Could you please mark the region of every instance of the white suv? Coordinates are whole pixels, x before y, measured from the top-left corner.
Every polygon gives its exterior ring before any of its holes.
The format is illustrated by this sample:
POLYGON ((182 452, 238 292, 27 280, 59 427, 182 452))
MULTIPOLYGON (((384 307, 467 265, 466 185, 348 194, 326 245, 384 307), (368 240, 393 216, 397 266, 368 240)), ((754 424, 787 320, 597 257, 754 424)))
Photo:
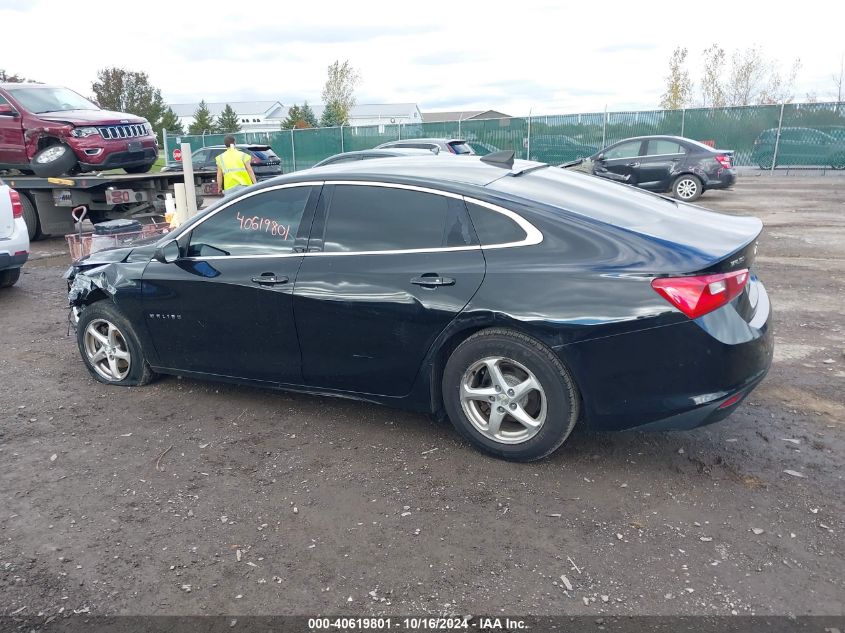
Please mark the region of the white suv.
POLYGON ((12 286, 18 281, 21 268, 27 259, 29 252, 29 241, 27 228, 23 216, 23 209, 20 194, 6 185, 0 179, 0 288, 12 286))

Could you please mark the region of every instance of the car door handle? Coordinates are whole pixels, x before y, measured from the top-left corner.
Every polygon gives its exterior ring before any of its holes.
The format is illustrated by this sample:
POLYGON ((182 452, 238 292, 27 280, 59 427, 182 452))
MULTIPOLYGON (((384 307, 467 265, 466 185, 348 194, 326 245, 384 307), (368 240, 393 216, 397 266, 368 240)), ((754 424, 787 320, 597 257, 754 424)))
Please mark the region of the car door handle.
POLYGON ((270 286, 275 285, 284 284, 288 283, 289 279, 287 276, 282 276, 278 277, 273 274, 264 274, 259 277, 253 277, 251 281, 260 285, 266 285, 270 286))
POLYGON ((411 279, 412 284, 425 287, 446 286, 454 285, 456 281, 454 278, 435 275, 424 275, 420 277, 416 277, 411 279))
POLYGON ((626 166, 631 167, 636 167, 640 166, 640 163, 638 162, 634 162, 630 163, 627 163, 626 166))

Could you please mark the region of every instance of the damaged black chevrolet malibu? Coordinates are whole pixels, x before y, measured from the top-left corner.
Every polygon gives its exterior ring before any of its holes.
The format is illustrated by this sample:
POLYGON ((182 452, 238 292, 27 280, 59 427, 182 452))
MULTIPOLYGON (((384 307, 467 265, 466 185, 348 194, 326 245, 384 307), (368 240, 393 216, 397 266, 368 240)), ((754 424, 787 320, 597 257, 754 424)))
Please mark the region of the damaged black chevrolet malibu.
POLYGON ((725 419, 763 378, 770 366, 773 349, 769 296, 752 270, 762 223, 756 218, 724 215, 589 176, 498 153, 487 157, 408 157, 340 164, 291 174, 252 187, 237 197, 222 200, 156 243, 101 252, 76 263, 67 274, 81 357, 95 379, 111 385, 143 385, 162 373, 353 398, 447 417, 475 446, 498 457, 524 461, 542 458, 561 446, 577 422, 592 430, 688 429, 725 419))

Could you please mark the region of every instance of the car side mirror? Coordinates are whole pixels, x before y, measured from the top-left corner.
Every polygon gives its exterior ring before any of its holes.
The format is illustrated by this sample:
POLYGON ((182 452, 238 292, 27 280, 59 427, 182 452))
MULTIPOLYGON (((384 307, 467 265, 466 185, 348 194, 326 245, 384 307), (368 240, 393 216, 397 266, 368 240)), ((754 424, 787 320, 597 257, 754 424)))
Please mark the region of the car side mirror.
POLYGON ((173 239, 163 245, 158 247, 154 252, 153 259, 162 263, 173 263, 177 261, 181 254, 180 247, 177 240, 173 239))
POLYGON ((16 117, 20 114, 14 109, 12 105, 8 104, 0 104, 0 116, 5 116, 16 117))
POLYGON ((605 157, 604 153, 600 153, 596 155, 594 160, 597 162, 600 162, 605 160, 605 157))

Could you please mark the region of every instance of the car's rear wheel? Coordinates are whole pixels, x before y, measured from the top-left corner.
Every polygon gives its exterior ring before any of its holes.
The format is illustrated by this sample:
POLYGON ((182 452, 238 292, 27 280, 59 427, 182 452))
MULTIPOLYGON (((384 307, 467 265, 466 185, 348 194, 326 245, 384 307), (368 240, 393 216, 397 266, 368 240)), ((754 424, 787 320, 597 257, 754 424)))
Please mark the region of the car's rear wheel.
POLYGON ((766 152, 759 155, 757 162, 759 167, 764 170, 768 170, 772 169, 773 158, 773 154, 769 152, 766 152))
POLYGON ((675 179, 672 186, 672 192, 674 197, 685 202, 690 202, 696 200, 702 195, 703 191, 701 180, 696 176, 689 174, 684 174, 675 179))
POLYGON ((36 153, 31 162, 31 167, 35 174, 40 177, 53 177, 70 174, 78 168, 78 160, 72 149, 68 146, 60 143, 56 143, 45 148, 36 153))
POLYGON ((149 172, 153 166, 154 162, 146 164, 132 167, 124 167, 124 171, 129 174, 140 174, 149 172))
POLYGON ((447 361, 442 380, 442 389, 445 408, 454 426, 478 448, 495 456, 514 461, 530 461, 543 458, 558 448, 568 437, 579 416, 580 405, 574 383, 569 373, 554 353, 537 340, 512 330, 495 328, 481 331, 468 338, 457 347, 447 361))
POLYGON ((20 278, 21 270, 20 268, 14 268, 12 269, 8 269, 0 272, 0 288, 4 288, 13 286, 20 278))
POLYGON ((103 383, 124 386, 136 386, 148 384, 155 376, 145 358, 134 328, 112 302, 104 300, 87 306, 81 311, 77 325, 77 343, 85 365, 94 378, 103 383))
POLYGON ((845 152, 841 152, 836 154, 832 156, 831 161, 831 167, 837 170, 841 169, 845 169, 845 152))

